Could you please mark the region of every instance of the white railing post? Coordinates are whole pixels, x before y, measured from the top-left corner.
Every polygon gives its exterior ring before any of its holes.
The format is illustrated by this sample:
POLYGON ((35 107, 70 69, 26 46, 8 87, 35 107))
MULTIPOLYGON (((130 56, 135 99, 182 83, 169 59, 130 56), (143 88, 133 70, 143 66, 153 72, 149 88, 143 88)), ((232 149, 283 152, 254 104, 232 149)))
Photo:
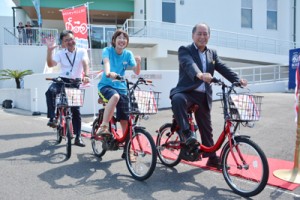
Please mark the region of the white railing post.
POLYGON ((41 114, 38 110, 38 90, 39 89, 35 88, 35 94, 33 99, 34 105, 34 112, 31 114, 35 116, 37 115, 41 115, 41 114))

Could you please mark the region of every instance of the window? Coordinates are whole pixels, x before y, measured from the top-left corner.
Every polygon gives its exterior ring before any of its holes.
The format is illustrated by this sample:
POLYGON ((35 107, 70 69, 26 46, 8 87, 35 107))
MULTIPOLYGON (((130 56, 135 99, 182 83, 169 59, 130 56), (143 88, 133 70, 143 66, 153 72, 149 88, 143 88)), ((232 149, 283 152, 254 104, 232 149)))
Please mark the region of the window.
POLYGON ((175 0, 163 0, 162 3, 162 21, 165 22, 176 23, 175 16, 175 0))
POLYGON ((267 29, 276 30, 277 30, 277 0, 267 0, 267 29))
POLYGON ((91 40, 92 48, 102 49, 107 46, 110 46, 111 40, 113 34, 116 29, 115 27, 98 26, 94 25, 92 26, 91 27, 91 40))
POLYGON ((241 3, 241 27, 244 28, 252 28, 252 0, 242 0, 241 3))

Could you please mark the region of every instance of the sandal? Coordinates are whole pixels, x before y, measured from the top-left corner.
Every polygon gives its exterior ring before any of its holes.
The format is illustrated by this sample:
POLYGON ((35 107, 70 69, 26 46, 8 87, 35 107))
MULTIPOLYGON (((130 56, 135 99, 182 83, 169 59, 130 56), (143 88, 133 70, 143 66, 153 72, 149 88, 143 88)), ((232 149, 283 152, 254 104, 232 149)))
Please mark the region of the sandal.
MULTIPOLYGON (((130 150, 130 155, 129 153, 131 163, 135 163, 137 160, 137 156, 134 155, 134 151, 132 150, 130 150)), ((124 151, 121 156, 122 159, 125 159, 126 155, 126 154, 124 151)))
POLYGON ((134 152, 135 151, 131 150, 130 151, 129 155, 131 163, 133 163, 137 162, 137 157, 134 152))
POLYGON ((110 135, 111 134, 109 130, 107 125, 100 125, 100 126, 96 134, 97 136, 110 135))

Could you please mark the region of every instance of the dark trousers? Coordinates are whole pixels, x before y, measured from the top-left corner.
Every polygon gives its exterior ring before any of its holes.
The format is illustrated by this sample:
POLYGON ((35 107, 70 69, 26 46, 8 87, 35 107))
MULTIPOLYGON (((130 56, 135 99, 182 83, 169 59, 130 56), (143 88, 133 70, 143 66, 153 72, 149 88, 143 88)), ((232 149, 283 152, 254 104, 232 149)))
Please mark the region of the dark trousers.
MULTIPOLYGON (((56 95, 60 93, 63 85, 59 83, 52 83, 48 89, 45 94, 46 95, 47 111, 47 117, 50 118, 55 118, 55 108, 56 110, 55 101, 56 95)), ((81 118, 80 107, 71 107, 72 117, 72 121, 74 133, 75 134, 77 139, 80 137, 81 131, 81 118)), ((80 86, 76 84, 72 85, 68 85, 65 87, 72 87, 77 88, 80 86)), ((68 79, 64 79, 65 82, 69 82, 68 79)))
MULTIPOLYGON (((191 92, 187 93, 178 93, 172 96, 171 102, 172 106, 172 109, 175 119, 180 127, 181 132, 189 129, 188 116, 188 110, 192 105, 197 104, 199 105, 199 109, 195 111, 194 115, 197 125, 198 125, 201 138, 201 141, 204 146, 210 147, 214 145, 212 130, 212 126, 210 110, 208 105, 207 98, 205 93, 197 92, 191 92)), ((216 155, 215 153, 204 153, 202 157, 212 157, 216 155)))

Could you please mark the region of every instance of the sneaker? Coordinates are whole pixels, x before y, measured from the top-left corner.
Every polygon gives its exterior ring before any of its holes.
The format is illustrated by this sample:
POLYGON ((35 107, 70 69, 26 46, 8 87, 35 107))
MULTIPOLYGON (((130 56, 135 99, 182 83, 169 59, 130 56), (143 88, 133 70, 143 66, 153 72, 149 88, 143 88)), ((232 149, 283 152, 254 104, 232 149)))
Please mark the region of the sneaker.
POLYGON ((124 151, 121 156, 122 159, 125 159, 126 153, 124 151))
POLYGON ((194 133, 192 131, 188 130, 184 131, 183 131, 185 142, 187 146, 193 146, 198 144, 198 142, 196 138, 194 133))
POLYGON ((96 134, 97 136, 110 135, 111 134, 109 130, 107 125, 100 125, 100 127, 97 132, 96 134))
POLYGON ((51 118, 50 118, 47 124, 47 126, 54 128, 58 127, 57 126, 57 123, 55 119, 51 118))
POLYGON ((81 137, 80 138, 76 138, 74 144, 75 145, 81 147, 85 147, 85 143, 83 141, 81 137))
POLYGON ((215 168, 220 169, 221 167, 220 158, 219 156, 215 156, 213 157, 209 157, 209 159, 207 161, 206 166, 215 168))

